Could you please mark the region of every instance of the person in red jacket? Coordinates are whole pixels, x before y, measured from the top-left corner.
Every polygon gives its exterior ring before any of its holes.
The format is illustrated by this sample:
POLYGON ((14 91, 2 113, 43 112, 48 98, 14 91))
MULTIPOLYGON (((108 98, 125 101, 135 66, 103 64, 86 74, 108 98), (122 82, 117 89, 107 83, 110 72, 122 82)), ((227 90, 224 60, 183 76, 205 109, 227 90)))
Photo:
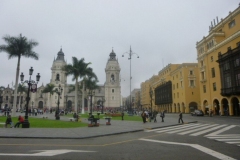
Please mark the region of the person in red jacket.
POLYGON ((19 129, 19 125, 23 123, 24 122, 24 118, 23 117, 19 115, 18 120, 18 121, 14 127, 14 128, 18 127, 19 129))

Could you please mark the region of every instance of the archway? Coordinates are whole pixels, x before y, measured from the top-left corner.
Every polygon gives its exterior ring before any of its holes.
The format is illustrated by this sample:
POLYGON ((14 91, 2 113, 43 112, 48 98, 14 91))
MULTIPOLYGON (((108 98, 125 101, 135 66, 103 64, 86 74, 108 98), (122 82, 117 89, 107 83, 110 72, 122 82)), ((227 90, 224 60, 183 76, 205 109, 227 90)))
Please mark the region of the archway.
POLYGON ((190 102, 189 105, 189 112, 193 112, 194 110, 198 109, 197 103, 195 102, 190 102))
POLYGON ((240 116, 240 112, 239 101, 236 97, 233 97, 231 101, 232 110, 233 112, 233 116, 240 116))
POLYGON ((181 111, 180 105, 181 104, 177 103, 177 113, 181 111))
POLYGON ((225 98, 222 99, 223 115, 228 116, 229 114, 229 109, 228 100, 225 98))
POLYGON ((214 109, 215 115, 219 115, 220 108, 219 103, 220 102, 216 99, 215 98, 213 102, 214 106, 214 109))
POLYGON ((206 99, 203 103, 203 110, 204 114, 208 114, 209 109, 208 102, 206 99))
POLYGON ((173 111, 175 114, 176 112, 176 104, 174 102, 173 111))
POLYGON ((69 100, 67 102, 67 109, 68 111, 72 111, 72 102, 73 101, 69 100))
POLYGON ((39 109, 43 109, 43 101, 39 101, 38 106, 39 109))
POLYGON ((185 105, 182 101, 181 110, 183 113, 186 113, 186 110, 185 105))

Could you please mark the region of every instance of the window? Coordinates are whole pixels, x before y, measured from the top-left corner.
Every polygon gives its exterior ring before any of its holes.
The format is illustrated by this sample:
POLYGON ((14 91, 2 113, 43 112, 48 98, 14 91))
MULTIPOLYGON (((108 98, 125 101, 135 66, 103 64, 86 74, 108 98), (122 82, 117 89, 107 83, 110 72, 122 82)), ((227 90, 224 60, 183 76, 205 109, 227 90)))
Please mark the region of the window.
POLYGON ((112 100, 114 100, 114 96, 112 96, 112 100))
POLYGON ((193 75, 193 71, 191 69, 189 73, 191 75, 193 75))
POLYGON ((182 82, 181 80, 181 87, 183 87, 182 82))
POLYGON ((215 76, 215 69, 213 68, 211 68, 212 78, 216 77, 215 76))
POLYGON ((225 71, 230 69, 230 66, 228 62, 226 62, 223 66, 223 70, 225 71))
POLYGON ((177 98, 179 98, 179 93, 177 93, 177 98))
POLYGON ((201 67, 205 65, 204 64, 202 60, 201 63, 201 67))
POLYGON ((173 85, 173 91, 175 89, 175 85, 173 85))
POLYGON ((203 93, 206 93, 206 85, 203 85, 203 93))
POLYGON ((178 88, 178 82, 177 84, 177 90, 178 88))
POLYGON ((203 81, 205 79, 205 75, 204 72, 201 72, 201 77, 203 81))
POLYGON ((234 61, 234 67, 238 67, 240 63, 239 64, 240 60, 239 58, 236 58, 234 61))
POLYGON ((216 83, 213 83, 213 91, 216 91, 216 83))
POLYGON ((175 92, 174 94, 174 99, 175 97, 175 92))
POLYGON ((8 96, 6 96, 6 101, 8 101, 8 96))
POLYGON ((212 40, 208 42, 207 45, 207 49, 209 49, 213 47, 214 45, 214 41, 212 40))
POLYGON ((58 73, 56 76, 56 81, 60 81, 60 75, 58 73))
POLYGON ((98 92, 101 93, 101 89, 99 89, 98 92))
POLYGON ((211 62, 213 62, 213 56, 211 56, 211 62))
POLYGON ((240 71, 238 71, 239 73, 238 73, 234 76, 236 76, 236 86, 240 86, 240 76, 240 71))
POLYGON ((114 75, 112 73, 111 77, 111 81, 114 81, 114 75))
POLYGON ((224 79, 224 88, 230 88, 231 86, 231 78, 230 73, 226 73, 228 74, 225 74, 224 79))
POLYGON ((112 89, 112 93, 114 93, 114 89, 112 89))
POLYGON ((194 80, 190 80, 190 87, 194 87, 194 80))
POLYGON ((233 20, 227 25, 229 25, 229 29, 230 28, 234 27, 236 23, 235 24, 235 20, 233 20))

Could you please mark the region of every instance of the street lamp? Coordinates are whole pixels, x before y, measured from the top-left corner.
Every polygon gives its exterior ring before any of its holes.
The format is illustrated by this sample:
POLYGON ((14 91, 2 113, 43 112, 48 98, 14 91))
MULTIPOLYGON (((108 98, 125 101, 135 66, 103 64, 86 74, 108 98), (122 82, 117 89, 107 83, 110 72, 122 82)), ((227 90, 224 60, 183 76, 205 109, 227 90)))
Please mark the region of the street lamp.
POLYGON ((101 114, 103 114, 103 111, 105 99, 103 96, 101 102, 102 103, 102 107, 101 114))
POLYGON ((56 120, 60 120, 59 109, 60 99, 59 101, 60 97, 61 93, 62 94, 63 89, 59 83, 59 87, 55 89, 55 93, 57 93, 58 97, 58 102, 57 103, 58 107, 55 113, 56 120))
POLYGON ((66 97, 66 109, 68 112, 68 102, 67 104, 68 100, 68 95, 64 96, 66 97))
POLYGON ((150 94, 151 102, 151 115, 152 113, 152 101, 153 91, 151 87, 149 93, 150 94))
POLYGON ((130 60, 130 111, 133 115, 131 100, 131 78, 132 80, 131 73, 131 60, 133 55, 136 54, 137 56, 137 58, 139 58, 138 54, 132 52, 131 47, 130 48, 130 52, 127 52, 122 55, 123 58, 124 56, 124 54, 128 54, 129 55, 128 60, 130 60))
POLYGON ((33 72, 33 68, 32 66, 29 70, 29 76, 30 74, 29 80, 25 80, 24 82, 24 77, 23 72, 21 73, 20 78, 20 79, 23 84, 26 83, 28 84, 28 90, 26 100, 27 103, 26 106, 25 119, 23 123, 22 124, 22 128, 29 128, 30 126, 30 124, 28 120, 28 107, 30 99, 29 94, 31 89, 32 92, 36 92, 37 90, 37 83, 38 83, 40 79, 40 75, 39 72, 36 76, 36 82, 32 80, 31 81, 31 77, 33 72))
POLYGON ((92 107, 93 103, 92 105, 92 96, 96 95, 95 94, 95 91, 93 90, 89 90, 88 96, 89 94, 90 98, 90 105, 91 109, 90 107, 90 113, 92 113, 93 112, 92 107))

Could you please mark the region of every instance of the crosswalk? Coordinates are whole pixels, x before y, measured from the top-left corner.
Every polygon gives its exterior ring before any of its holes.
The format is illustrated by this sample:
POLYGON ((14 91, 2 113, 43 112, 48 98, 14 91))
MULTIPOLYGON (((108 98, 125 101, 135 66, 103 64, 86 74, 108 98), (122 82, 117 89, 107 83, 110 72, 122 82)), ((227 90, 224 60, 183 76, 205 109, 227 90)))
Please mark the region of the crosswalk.
POLYGON ((218 124, 211 124, 193 123, 189 123, 191 124, 186 124, 182 125, 172 126, 161 128, 149 130, 145 130, 145 132, 150 132, 163 133, 174 134, 185 135, 194 136, 198 136, 202 135, 207 138, 212 139, 230 144, 234 144, 240 146, 240 134, 220 134, 235 127, 236 127, 236 125, 218 124))

